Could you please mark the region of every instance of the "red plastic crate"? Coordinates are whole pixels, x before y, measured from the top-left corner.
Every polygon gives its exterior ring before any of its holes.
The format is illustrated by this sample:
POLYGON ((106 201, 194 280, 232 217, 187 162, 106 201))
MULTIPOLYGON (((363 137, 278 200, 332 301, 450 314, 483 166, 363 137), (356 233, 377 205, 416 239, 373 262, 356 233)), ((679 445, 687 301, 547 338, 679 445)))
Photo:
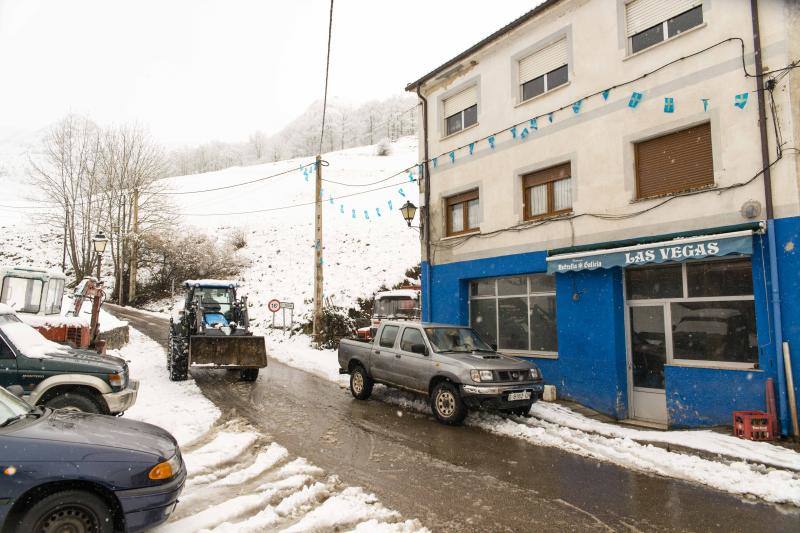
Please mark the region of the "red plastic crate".
POLYGON ((734 435, 740 438, 756 441, 770 441, 775 440, 774 428, 778 427, 774 415, 766 412, 758 411, 735 411, 733 414, 733 431, 734 435))

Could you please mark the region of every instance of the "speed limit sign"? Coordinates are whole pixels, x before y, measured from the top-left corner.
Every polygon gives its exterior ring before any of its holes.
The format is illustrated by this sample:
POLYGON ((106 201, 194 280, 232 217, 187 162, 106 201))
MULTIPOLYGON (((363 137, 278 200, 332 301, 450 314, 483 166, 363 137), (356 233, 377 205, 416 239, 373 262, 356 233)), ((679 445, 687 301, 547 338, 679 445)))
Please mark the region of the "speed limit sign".
POLYGON ((280 309, 280 301, 276 299, 273 299, 268 302, 268 310, 274 313, 278 312, 280 309))

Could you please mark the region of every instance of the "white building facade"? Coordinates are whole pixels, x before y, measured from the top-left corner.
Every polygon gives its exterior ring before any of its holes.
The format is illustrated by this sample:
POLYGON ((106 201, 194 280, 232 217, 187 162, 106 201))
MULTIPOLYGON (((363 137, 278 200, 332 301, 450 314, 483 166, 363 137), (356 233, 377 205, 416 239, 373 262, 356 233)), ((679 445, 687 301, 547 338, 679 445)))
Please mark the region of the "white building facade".
MULTIPOLYGON (((765 382, 774 379, 784 427, 788 419, 788 394, 781 354, 784 340, 800 354, 800 308, 795 301, 800 280, 798 251, 800 223, 797 146, 800 130, 798 69, 789 68, 800 56, 800 5, 790 0, 756 1, 763 75, 757 76, 752 3, 744 0, 549 0, 406 88, 419 94, 428 117, 420 134, 420 160, 427 162, 425 235, 431 242, 423 244, 423 319, 472 325, 503 352, 535 360, 560 394, 617 417, 677 427, 728 423, 732 410, 765 409, 765 382)), ((793 352, 795 383, 800 382, 800 363, 793 352)))

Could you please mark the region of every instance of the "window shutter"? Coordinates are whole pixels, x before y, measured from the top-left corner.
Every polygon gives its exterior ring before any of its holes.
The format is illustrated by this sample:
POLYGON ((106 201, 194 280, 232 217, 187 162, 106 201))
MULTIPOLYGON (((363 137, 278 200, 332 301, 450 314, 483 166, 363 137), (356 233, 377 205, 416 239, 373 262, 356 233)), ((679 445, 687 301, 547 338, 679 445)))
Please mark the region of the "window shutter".
POLYGON ((519 65, 519 83, 523 84, 544 74, 562 66, 568 64, 568 58, 567 41, 565 37, 558 41, 520 60, 519 65))
POLYGON ((639 198, 643 198, 685 191, 714 184, 712 149, 710 126, 707 122, 701 125, 636 144, 637 194, 639 198))
POLYGON ((571 164, 569 163, 564 164, 538 171, 524 176, 524 187, 529 187, 558 180, 567 178, 571 176, 571 164))
POLYGON ((447 118, 472 106, 477 104, 477 85, 474 85, 444 100, 444 117, 447 118))
POLYGON ((626 18, 627 36, 629 37, 654 26, 695 7, 702 4, 702 0, 633 0, 626 5, 626 18))

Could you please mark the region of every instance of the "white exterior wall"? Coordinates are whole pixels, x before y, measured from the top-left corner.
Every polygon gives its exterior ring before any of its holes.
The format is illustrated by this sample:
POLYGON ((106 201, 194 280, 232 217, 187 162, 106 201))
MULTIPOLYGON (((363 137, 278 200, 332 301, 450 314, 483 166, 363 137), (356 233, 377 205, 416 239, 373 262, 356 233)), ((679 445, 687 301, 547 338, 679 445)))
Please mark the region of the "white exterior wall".
MULTIPOLYGON (((715 181, 717 189, 749 180, 762 168, 756 94, 752 92, 744 110, 733 106, 735 94, 756 89, 756 80, 743 76, 740 42, 731 42, 666 68, 638 82, 612 90, 607 103, 599 95, 584 101, 579 115, 568 108, 555 114, 553 125, 540 117, 539 130, 524 140, 512 139, 507 128, 632 78, 729 37, 744 39, 748 72, 754 73, 752 25, 749 0, 703 0, 703 25, 634 55, 628 55, 624 23, 624 0, 563 0, 460 63, 465 67, 449 79, 428 81, 421 90, 429 102, 429 156, 439 156, 437 169, 431 165, 431 239, 434 264, 734 224, 748 221, 739 214, 744 201, 757 200, 765 207, 762 177, 746 186, 722 192, 714 191, 676 199, 643 215, 618 222, 583 216, 569 220, 555 220, 520 231, 499 231, 523 223, 521 174, 560 163, 572 162, 573 214, 594 213, 626 214, 650 207, 662 200, 635 201, 634 142, 710 120, 711 125, 715 181), (517 60, 528 52, 562 35, 568 36, 570 83, 518 105, 517 60), (480 192, 480 237, 445 239, 444 197, 478 187, 480 192), (478 125, 444 138, 442 98, 478 82, 478 125), (446 153, 500 130, 493 151, 484 140, 477 143, 472 157, 466 148, 457 151, 454 165, 446 153), (635 110, 627 106, 632 91, 644 92, 644 99, 635 110), (675 113, 663 111, 665 96, 675 98, 675 113), (710 98, 708 113, 703 111, 701 98, 710 98)), ((798 4, 790 0, 759 0, 764 69, 780 68, 789 63, 798 49, 798 4)), ((800 215, 796 153, 790 152, 771 169, 776 218, 800 215)), ((798 146, 798 104, 790 108, 790 90, 798 88, 796 69, 782 81, 775 93, 786 146, 798 146)), ((770 161, 776 158, 774 133, 769 113, 770 161)))

